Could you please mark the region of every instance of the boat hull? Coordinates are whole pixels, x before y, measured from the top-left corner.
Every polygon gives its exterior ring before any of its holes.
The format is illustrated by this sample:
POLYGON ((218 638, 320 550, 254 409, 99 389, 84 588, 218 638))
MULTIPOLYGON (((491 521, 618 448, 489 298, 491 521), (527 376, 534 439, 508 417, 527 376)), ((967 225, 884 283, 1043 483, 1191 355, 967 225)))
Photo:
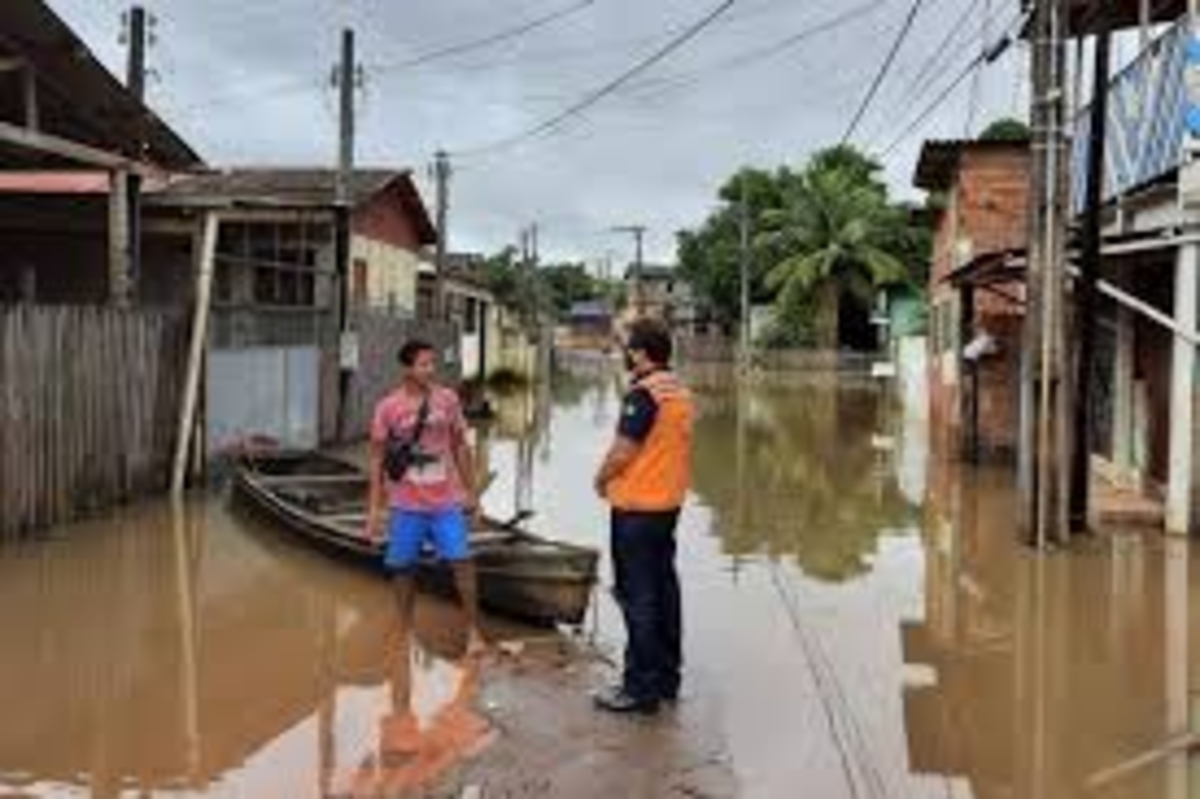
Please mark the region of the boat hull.
MULTIPOLYGON (((280 453, 248 459, 235 477, 235 496, 243 506, 308 542, 347 557, 384 575, 382 544, 367 539, 362 531, 362 504, 367 477, 351 464, 311 453, 280 453)), ((599 553, 593 549, 553 541, 492 521, 472 534, 472 556, 476 565, 480 602, 484 610, 538 625, 580 625, 584 622, 597 581, 599 553)), ((455 593, 451 567, 426 555, 417 566, 418 583, 425 589, 452 597, 455 593)))

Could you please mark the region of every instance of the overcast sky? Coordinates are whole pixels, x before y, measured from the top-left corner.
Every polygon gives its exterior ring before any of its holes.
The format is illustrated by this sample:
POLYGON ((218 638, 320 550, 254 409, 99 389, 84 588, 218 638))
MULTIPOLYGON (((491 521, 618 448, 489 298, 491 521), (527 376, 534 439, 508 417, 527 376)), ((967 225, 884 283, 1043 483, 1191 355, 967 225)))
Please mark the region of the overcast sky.
MULTIPOLYGON (((698 224, 714 206, 718 183, 741 165, 801 164, 811 151, 838 141, 909 9, 909 0, 739 0, 722 21, 626 88, 552 134, 472 157, 470 151, 514 136, 544 121, 659 48, 682 28, 717 5, 717 0, 602 0, 519 39, 405 70, 394 65, 430 51, 497 33, 578 3, 571 0, 145 0, 158 19, 150 63, 158 78, 150 84, 150 103, 214 165, 322 165, 335 161, 336 115, 330 80, 341 25, 355 26, 366 74, 357 154, 362 165, 414 167, 422 174, 438 147, 457 152, 451 233, 454 248, 489 252, 514 241, 523 224, 541 223, 543 258, 629 259, 632 243, 607 231, 614 224, 645 223, 649 258, 671 261, 675 231, 698 224), (841 26, 759 58, 746 57, 857 8, 861 13, 841 26)), ((977 12, 933 71, 942 80, 920 99, 906 91, 965 10, 991 4, 994 34, 1016 19, 1016 0, 926 0, 909 39, 855 140, 881 151, 979 50, 984 16, 977 12)), ((965 134, 974 96, 976 128, 998 115, 1026 115, 1025 49, 1018 48, 961 89, 885 160, 890 183, 906 196, 921 139, 965 134)), ((115 73, 123 74, 119 0, 49 0, 115 73)))

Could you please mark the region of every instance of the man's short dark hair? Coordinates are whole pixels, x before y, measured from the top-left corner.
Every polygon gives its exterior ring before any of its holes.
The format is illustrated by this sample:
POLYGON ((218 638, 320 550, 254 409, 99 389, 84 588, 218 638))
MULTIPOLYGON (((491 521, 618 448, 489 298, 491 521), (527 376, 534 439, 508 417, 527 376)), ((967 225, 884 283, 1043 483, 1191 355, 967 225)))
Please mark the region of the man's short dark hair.
POLYGON ((669 330, 664 323, 651 319, 642 319, 632 323, 626 347, 630 350, 639 350, 645 353, 648 358, 658 366, 669 366, 673 355, 673 341, 669 330))
POLYGON ((398 355, 398 359, 401 365, 407 368, 413 367, 420 356, 424 353, 435 353, 436 349, 432 344, 426 341, 418 339, 410 339, 401 348, 398 355))

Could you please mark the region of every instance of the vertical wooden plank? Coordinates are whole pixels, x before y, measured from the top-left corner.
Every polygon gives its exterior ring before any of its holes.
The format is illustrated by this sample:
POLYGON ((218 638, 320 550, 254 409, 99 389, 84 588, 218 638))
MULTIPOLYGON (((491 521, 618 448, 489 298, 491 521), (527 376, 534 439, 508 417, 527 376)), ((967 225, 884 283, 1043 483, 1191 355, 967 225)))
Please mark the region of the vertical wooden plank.
POLYGON ((80 332, 83 315, 77 310, 67 317, 67 346, 72 353, 68 374, 67 390, 68 446, 69 455, 67 476, 69 517, 74 520, 79 513, 83 452, 86 445, 87 420, 84 403, 86 399, 82 386, 81 376, 88 358, 80 332))
POLYGON ((62 319, 62 351, 66 356, 62 363, 61 386, 59 394, 59 413, 61 417, 59 428, 59 448, 62 453, 61 474, 61 482, 59 488, 59 511, 65 521, 72 521, 73 513, 71 498, 71 491, 76 463, 74 459, 74 439, 76 439, 76 416, 72 411, 72 399, 74 395, 74 371, 79 360, 87 357, 86 353, 78 346, 71 334, 76 317, 75 313, 66 313, 62 319))
MULTIPOLYGON (((22 365, 21 372, 27 377, 19 382, 20 400, 18 405, 20 414, 17 431, 18 453, 24 454, 29 452, 31 422, 29 408, 30 404, 29 400, 33 377, 35 345, 29 329, 31 318, 28 309, 22 308, 18 310, 21 320, 21 330, 22 344, 19 352, 22 365)), ((24 532, 30 524, 32 487, 33 479, 32 470, 26 468, 22 470, 20 504, 18 518, 19 529, 24 532)))
POLYGON ((102 426, 103 436, 101 454, 101 462, 105 470, 105 490, 103 496, 103 504, 110 507, 119 497, 119 457, 118 446, 120 434, 120 410, 117 392, 118 383, 115 377, 117 366, 116 354, 118 346, 117 318, 110 309, 104 309, 102 313, 104 322, 105 366, 103 378, 105 409, 103 418, 108 422, 102 426))
POLYGON ((15 403, 13 393, 15 383, 13 379, 14 371, 10 363, 13 335, 11 329, 13 317, 8 309, 0 308, 0 539, 6 538, 11 530, 13 485, 16 479, 16 473, 11 462, 12 444, 12 433, 9 418, 15 403))

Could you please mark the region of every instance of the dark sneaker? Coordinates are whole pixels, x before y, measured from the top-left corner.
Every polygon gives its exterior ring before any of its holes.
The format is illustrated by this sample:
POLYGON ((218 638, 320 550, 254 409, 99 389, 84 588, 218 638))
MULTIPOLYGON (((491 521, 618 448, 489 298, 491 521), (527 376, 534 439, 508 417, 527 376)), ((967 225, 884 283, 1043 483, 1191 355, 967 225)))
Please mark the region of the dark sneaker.
POLYGON ((659 701, 640 699, 628 695, 623 689, 614 688, 597 693, 593 698, 594 704, 597 709, 616 714, 628 714, 653 715, 657 713, 659 708, 659 701))

